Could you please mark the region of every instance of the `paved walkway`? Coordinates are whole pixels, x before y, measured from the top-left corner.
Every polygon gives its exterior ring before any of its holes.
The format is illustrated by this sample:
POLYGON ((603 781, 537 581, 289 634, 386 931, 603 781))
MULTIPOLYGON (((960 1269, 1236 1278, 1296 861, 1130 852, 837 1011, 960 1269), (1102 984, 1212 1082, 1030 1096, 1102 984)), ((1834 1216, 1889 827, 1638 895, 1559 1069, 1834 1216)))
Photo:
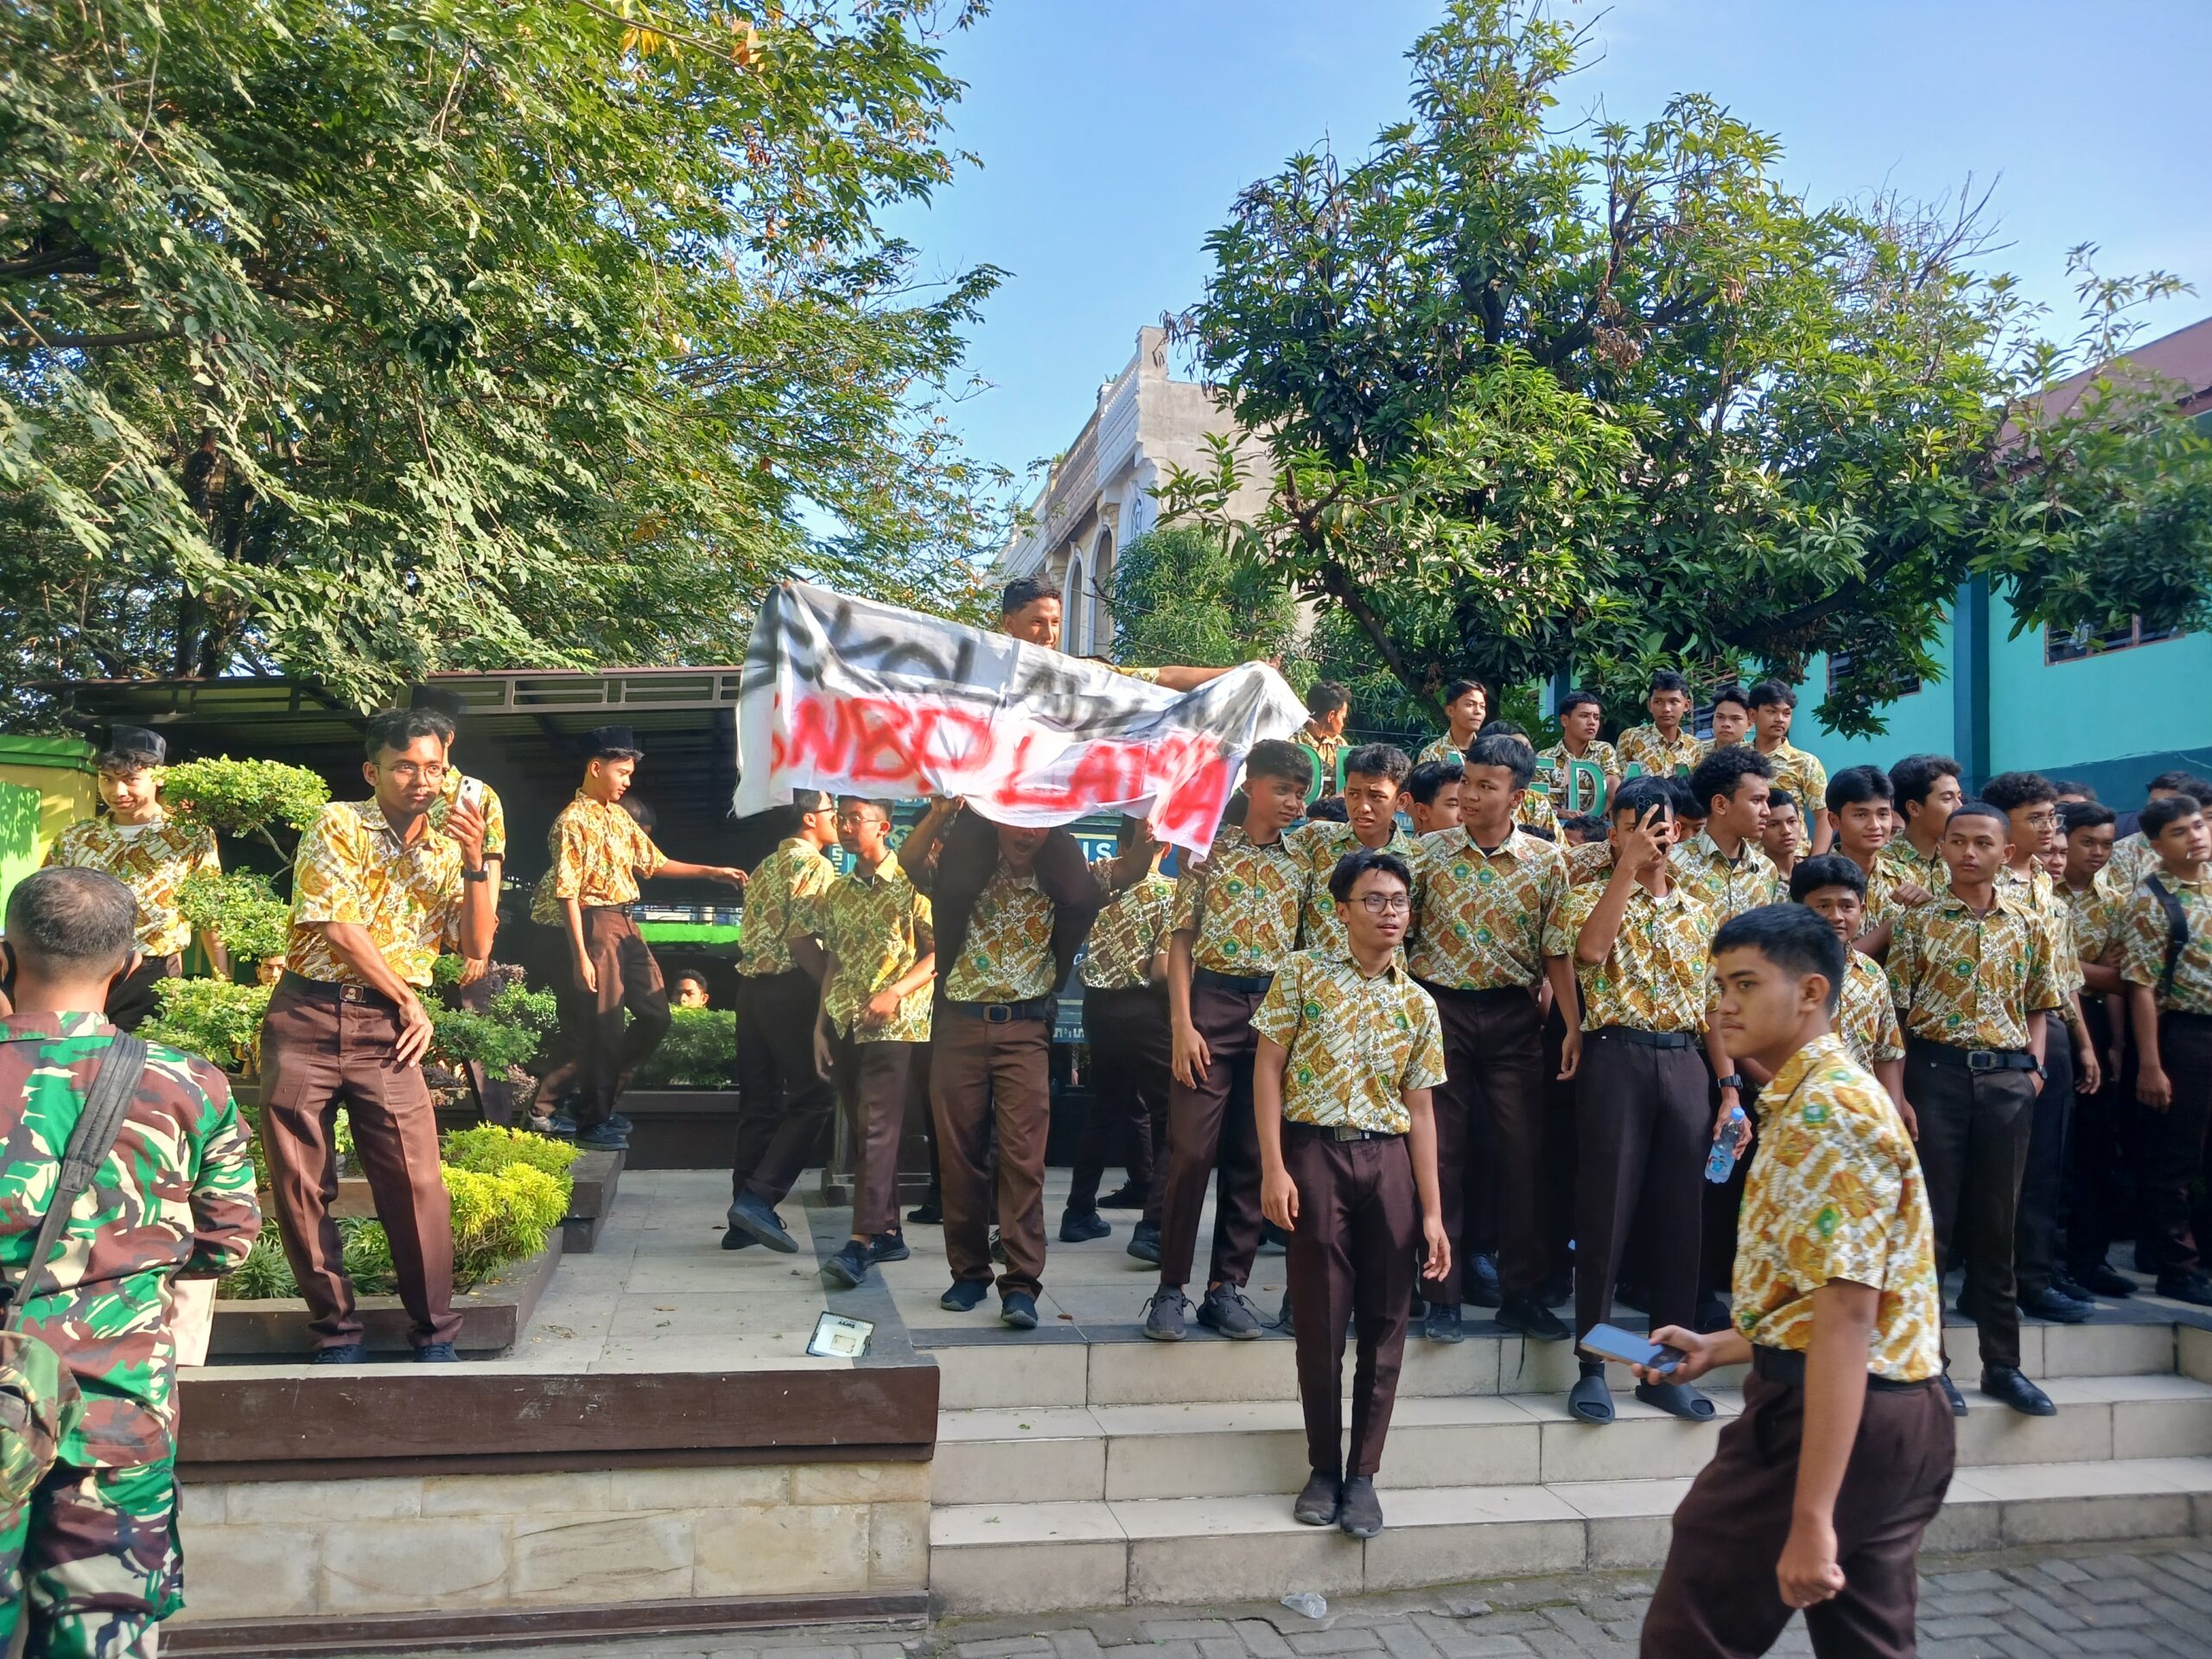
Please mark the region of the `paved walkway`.
MULTIPOLYGON (((1313 1620, 1276 1605, 1135 1610, 941 1623, 923 1632, 849 1631, 757 1637, 716 1646, 680 1638, 531 1649, 537 1659, 1632 1659, 1653 1574, 1583 1574, 1344 1599, 1313 1620)), ((2067 1659, 2085 1655, 2139 1655, 2183 1659, 2212 1657, 2212 1551, 2172 1544, 2119 1546, 2100 1554, 2075 1546, 1923 1561, 1920 1659, 2067 1659)), ((1802 1624, 1794 1624, 1774 1651, 1785 1656, 1810 1654, 1802 1624)))

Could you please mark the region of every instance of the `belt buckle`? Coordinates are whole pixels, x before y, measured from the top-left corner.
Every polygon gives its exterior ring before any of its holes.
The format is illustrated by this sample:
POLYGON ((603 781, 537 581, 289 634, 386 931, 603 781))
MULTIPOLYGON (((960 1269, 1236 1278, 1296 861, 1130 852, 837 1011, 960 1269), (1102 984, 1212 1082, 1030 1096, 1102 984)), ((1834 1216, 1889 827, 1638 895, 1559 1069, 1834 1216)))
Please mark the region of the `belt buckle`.
POLYGON ((1014 1012, 1010 1006, 1003 1004, 992 1004, 986 1007, 984 1017, 987 1023, 1009 1023, 1012 1020, 1014 1012))
POLYGON ((1999 1055, 1993 1051, 1972 1050, 1967 1052, 1967 1069, 1973 1072, 1991 1071, 1998 1069, 1999 1055))
POLYGON ((1346 1123, 1332 1127, 1333 1138, 1339 1142, 1356 1141, 1362 1138, 1362 1132, 1356 1127, 1346 1123))

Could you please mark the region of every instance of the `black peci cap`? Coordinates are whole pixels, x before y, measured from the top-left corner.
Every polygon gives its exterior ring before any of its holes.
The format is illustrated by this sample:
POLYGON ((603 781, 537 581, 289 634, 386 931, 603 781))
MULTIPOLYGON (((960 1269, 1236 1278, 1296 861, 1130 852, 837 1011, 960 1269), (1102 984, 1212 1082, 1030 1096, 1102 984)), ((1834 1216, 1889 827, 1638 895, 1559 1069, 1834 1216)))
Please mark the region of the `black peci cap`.
POLYGON ((607 726, 591 729, 585 736, 585 755, 587 760, 595 759, 643 758, 644 751, 638 745, 632 728, 626 726, 607 726))
POLYGON ((101 752, 103 756, 111 756, 149 767, 164 766, 167 763, 167 742, 158 733, 147 728, 132 726, 116 726, 110 728, 101 752))

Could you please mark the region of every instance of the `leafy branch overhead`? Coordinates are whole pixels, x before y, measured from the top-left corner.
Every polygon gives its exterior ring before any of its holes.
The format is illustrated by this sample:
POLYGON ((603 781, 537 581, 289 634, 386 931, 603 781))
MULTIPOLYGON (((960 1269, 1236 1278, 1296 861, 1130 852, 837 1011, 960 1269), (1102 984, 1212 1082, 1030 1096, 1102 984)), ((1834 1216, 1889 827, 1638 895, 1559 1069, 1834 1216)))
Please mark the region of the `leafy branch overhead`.
POLYGON ((2106 279, 2076 251, 2086 326, 2063 346, 2037 337, 2043 321, 2005 276, 1978 275, 1991 241, 1970 194, 1947 211, 1889 196, 1817 209, 1782 184, 1783 147, 1704 95, 1680 95, 1641 126, 1558 107, 1588 32, 1503 0, 1459 0, 1413 50, 1412 111, 1357 162, 1306 153, 1246 189, 1210 242, 1214 273, 1177 332, 1247 430, 1267 435, 1274 470, 1264 510, 1231 522, 1239 462, 1224 443, 1208 468, 1176 474, 1162 493, 1171 514, 1219 524, 1246 554, 1345 618, 1409 693, 1428 702, 1456 675, 1522 684, 1567 664, 1583 681, 1634 694, 1660 664, 1715 675, 1756 664, 1798 677, 1818 652, 1851 654, 1821 713, 1840 730, 1872 731, 1901 675, 1937 673, 1929 648, 1961 583, 1987 578, 2024 626, 2212 624, 2212 445, 2173 409, 2172 391, 2119 364, 2076 400, 2043 399, 2056 380, 2121 356, 2140 304, 2181 289, 2171 276, 2106 279))
POLYGON ((972 578, 963 556, 992 542, 1002 480, 963 454, 944 411, 963 392, 962 334, 1000 277, 988 266, 926 279, 915 251, 879 228, 883 207, 926 197, 953 175, 944 122, 962 87, 941 66, 936 35, 977 10, 924 0, 815 1, 754 10, 651 0, 455 0, 433 6, 277 0, 247 7, 91 0, 0 11, 0 569, 11 601, 0 626, 15 715, 40 680, 269 670, 317 677, 358 707, 435 668, 735 659, 759 593, 794 570, 904 599, 958 597, 972 578))

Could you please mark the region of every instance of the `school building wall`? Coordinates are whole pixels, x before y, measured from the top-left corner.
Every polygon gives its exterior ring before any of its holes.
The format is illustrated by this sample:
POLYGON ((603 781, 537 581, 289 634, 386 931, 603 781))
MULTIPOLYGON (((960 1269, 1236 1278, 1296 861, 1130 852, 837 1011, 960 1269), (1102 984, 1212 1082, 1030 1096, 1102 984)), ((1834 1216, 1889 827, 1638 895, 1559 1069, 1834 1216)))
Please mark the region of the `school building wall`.
POLYGON ((0 907, 21 877, 39 868, 54 838, 71 822, 92 816, 99 799, 92 746, 74 739, 0 735, 0 907))

